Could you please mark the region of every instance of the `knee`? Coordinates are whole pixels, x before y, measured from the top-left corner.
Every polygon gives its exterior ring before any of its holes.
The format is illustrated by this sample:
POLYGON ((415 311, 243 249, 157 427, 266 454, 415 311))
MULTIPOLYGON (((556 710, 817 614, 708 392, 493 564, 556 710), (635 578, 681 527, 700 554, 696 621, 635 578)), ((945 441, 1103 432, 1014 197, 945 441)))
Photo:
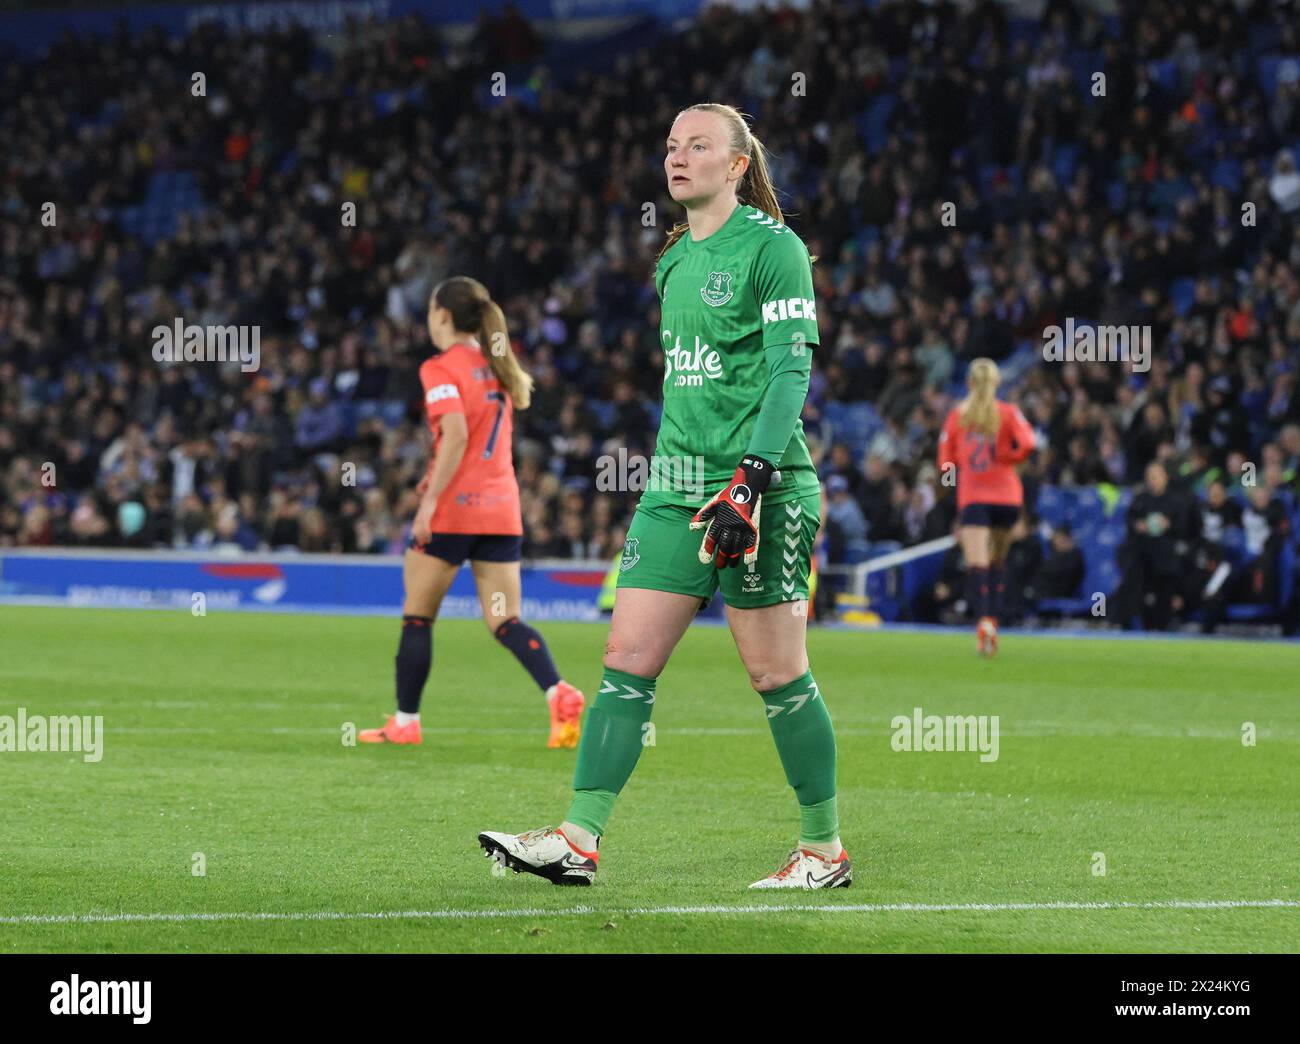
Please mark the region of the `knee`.
POLYGON ((809 669, 806 662, 784 661, 773 659, 764 659, 745 663, 752 688, 758 692, 768 692, 788 684, 798 678, 809 669))
POLYGON ((616 635, 611 631, 605 643, 603 665, 607 668, 637 675, 641 677, 654 678, 662 671, 665 657, 662 650, 655 648, 638 637, 627 637, 616 635))

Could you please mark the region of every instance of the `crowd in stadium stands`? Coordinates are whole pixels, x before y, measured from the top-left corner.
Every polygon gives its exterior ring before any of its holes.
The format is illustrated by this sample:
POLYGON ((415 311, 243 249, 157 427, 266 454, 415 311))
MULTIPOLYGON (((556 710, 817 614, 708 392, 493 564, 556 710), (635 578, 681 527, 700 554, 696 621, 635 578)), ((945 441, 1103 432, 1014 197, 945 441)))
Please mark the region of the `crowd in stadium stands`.
MULTIPOLYGON (((401 549, 428 451, 416 369, 429 350, 422 316, 431 286, 452 273, 479 277, 506 309, 519 356, 538 381, 532 406, 515 417, 528 556, 613 557, 636 495, 595 489, 601 456, 652 452, 661 366, 651 269, 667 228, 682 216, 663 189, 662 141, 679 107, 697 100, 732 101, 754 115, 792 224, 813 252, 821 340, 803 420, 826 484, 826 560, 855 561, 879 542, 915 543, 951 532, 954 500, 932 466, 937 432, 971 358, 990 356, 1004 368, 1004 395, 1021 406, 1041 440, 1024 473, 1030 507, 1041 484, 1140 486, 1173 532, 1130 531, 1119 596, 1159 627, 1186 604, 1183 582, 1214 532, 1204 493, 1264 520, 1260 547, 1289 524, 1300 471, 1300 76, 1274 55, 1300 55, 1300 25, 1262 3, 1121 2, 1117 23, 1057 1, 1027 30, 998 5, 816 4, 811 12, 710 10, 679 36, 663 30, 598 71, 569 56, 561 73, 547 65, 541 37, 516 14, 480 20, 472 38, 454 45, 414 17, 316 41, 301 29, 246 36, 202 26, 178 42, 154 34, 62 41, 40 62, 4 68, 0 100, 0 544, 389 552, 401 549), (154 362, 151 330, 175 321, 260 326, 260 365, 154 362), (1151 327, 1151 364, 1044 362, 1044 328, 1070 320, 1151 327), (506 98, 491 95, 491 74, 506 71, 506 98), (56 203, 57 223, 41 222, 44 202, 56 203)), ((1071 587, 1079 551, 1062 531, 1020 567, 1020 593, 1071 587)), ((939 583, 932 611, 961 584, 939 583)))

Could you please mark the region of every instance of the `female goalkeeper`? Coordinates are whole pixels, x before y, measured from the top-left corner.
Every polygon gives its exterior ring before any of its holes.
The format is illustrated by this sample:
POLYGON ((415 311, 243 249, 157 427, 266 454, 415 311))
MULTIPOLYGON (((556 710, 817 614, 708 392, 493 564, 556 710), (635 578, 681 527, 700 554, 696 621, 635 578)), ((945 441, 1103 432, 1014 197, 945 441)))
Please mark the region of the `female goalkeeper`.
POLYGON ((417 487, 421 497, 403 567, 405 598, 396 666, 396 711, 382 727, 359 732, 358 740, 371 743, 419 744, 422 740, 419 711, 423 689, 431 668, 433 623, 443 599, 465 560, 469 559, 487 628, 519 661, 547 697, 551 721, 549 748, 577 746, 584 695, 560 678, 543 637, 520 619, 520 558, 522 526, 518 487, 512 461, 512 411, 527 407, 533 383, 510 348, 504 315, 480 282, 466 277, 453 277, 436 286, 430 298, 426 326, 437 353, 420 367, 424 406, 436 449, 428 471, 417 487))
POLYGON ((656 696, 656 680, 697 612, 721 587, 729 626, 750 680, 759 697, 800 812, 799 843, 774 874, 751 885, 760 888, 841 888, 851 884, 851 866, 839 840, 835 779, 836 746, 830 716, 809 667, 805 641, 809 567, 819 519, 820 489, 799 420, 809 384, 811 349, 819 343, 810 258, 804 243, 783 223, 762 146, 737 109, 702 103, 679 112, 670 132, 664 165, 671 197, 686 208, 687 222, 672 229, 654 274, 661 305, 661 344, 664 355, 663 412, 649 484, 638 505, 626 539, 602 681, 579 747, 572 803, 559 829, 544 828, 519 835, 491 832, 478 835, 485 851, 506 865, 563 884, 590 885, 596 873, 599 842, 614 804, 637 763, 656 696))

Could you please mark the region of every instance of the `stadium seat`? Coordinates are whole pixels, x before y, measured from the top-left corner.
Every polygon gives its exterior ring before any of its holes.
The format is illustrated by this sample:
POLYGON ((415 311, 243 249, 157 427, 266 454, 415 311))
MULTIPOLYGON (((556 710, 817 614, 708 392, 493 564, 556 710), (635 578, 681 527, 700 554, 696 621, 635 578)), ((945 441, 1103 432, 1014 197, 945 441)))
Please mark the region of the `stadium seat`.
POLYGON ((1170 299, 1177 315, 1186 316, 1190 311, 1194 303, 1195 296, 1196 280, 1192 278, 1183 278, 1174 281, 1170 287, 1170 299))
POLYGON ((1096 539, 1099 546, 1109 549, 1113 552, 1123 543, 1126 533, 1124 523, 1108 521, 1099 526, 1096 532, 1096 539))
POLYGON ((837 437, 846 424, 847 404, 834 400, 829 400, 824 403, 822 410, 825 419, 831 426, 837 437))
POLYGON ((1239 192, 1243 178, 1242 164, 1234 158, 1225 156, 1219 159, 1213 167, 1210 178, 1211 184, 1217 187, 1221 187, 1232 193, 1239 192))
POLYGON ((1090 92, 1093 85, 1093 77, 1095 73, 1105 67, 1105 60, 1103 52, 1097 51, 1087 51, 1080 49, 1072 52, 1069 61, 1070 67, 1076 83, 1080 91, 1085 94, 1090 92))
POLYGON ((1075 490, 1075 517, 1081 521, 1088 521, 1098 525, 1106 516, 1105 506, 1100 494, 1095 487, 1088 487, 1075 490))
POLYGON ((151 243, 161 238, 174 236, 180 215, 201 213, 206 206, 193 172, 160 170, 152 174, 144 196, 138 203, 118 208, 117 214, 118 222, 124 230, 151 243))
POLYGON ((1274 54, 1261 57, 1257 60, 1256 70, 1258 82, 1261 88, 1270 99, 1274 98, 1277 92, 1279 73, 1284 63, 1288 63, 1292 69, 1300 65, 1300 56, 1274 54))
POLYGON ((879 226, 873 225, 866 225, 862 230, 857 239, 858 245, 864 253, 870 246, 879 241, 880 237, 880 230, 879 226))
POLYGON ((350 439, 355 438, 357 430, 358 416, 357 404, 348 399, 336 399, 346 437, 350 439))
POLYGON ((1079 148, 1077 144, 1065 143, 1056 147, 1053 157, 1052 168, 1059 186, 1068 185, 1072 180, 1078 157, 1079 148))
POLYGON ((1083 552, 1085 560, 1085 571, 1081 586, 1080 593, 1086 595, 1098 591, 1109 594, 1118 583, 1119 571, 1114 555, 1107 549, 1094 542, 1086 545, 1079 540, 1079 547, 1083 552))
POLYGON ((1086 521, 1076 521, 1072 527, 1072 534, 1077 546, 1087 549, 1084 553, 1093 550, 1095 544, 1099 547, 1098 535, 1101 528, 1093 523, 1086 521))
POLYGON ((1277 614, 1277 608, 1271 605, 1247 603, 1233 603, 1226 606, 1225 615, 1227 620, 1233 622, 1249 622, 1266 621, 1274 618, 1277 614))
POLYGON ((1040 488, 1037 500, 1037 512, 1041 520, 1053 528, 1057 527, 1065 520, 1066 506, 1060 488, 1053 486, 1044 485, 1040 488))
POLYGON ((1300 548, 1294 540, 1286 540, 1280 550, 1279 573, 1279 607, 1284 611, 1291 606, 1296 596, 1297 582, 1300 578, 1300 548))
POLYGON ((609 431, 615 422, 617 415, 617 408, 613 403, 595 399, 588 399, 586 404, 589 411, 595 419, 598 430, 603 432, 609 431))
POLYGON ((897 97, 890 92, 876 97, 858 118, 858 128, 869 152, 873 154, 880 152, 885 146, 888 136, 888 125, 897 104, 897 97))
POLYGON ((874 557, 871 550, 872 546, 866 540, 853 539, 846 541, 843 551, 843 564, 850 565, 855 565, 865 562, 874 557))
POLYGON ((1068 598, 1060 598, 1040 599, 1035 606, 1037 612, 1049 615, 1076 616, 1082 615, 1090 611, 1092 603, 1090 599, 1076 596, 1068 598))
POLYGON ((1112 594, 1119 585, 1121 577, 1116 555, 1126 536, 1124 513, 1129 496, 1115 496, 1110 512, 1106 511, 1107 499, 1097 487, 1067 488, 1043 485, 1038 492, 1037 507, 1040 521, 1039 534, 1046 552, 1049 548, 1051 532, 1063 522, 1069 523, 1076 544, 1085 556, 1085 573, 1079 591, 1070 597, 1038 600, 1035 610, 1049 615, 1076 616, 1091 614, 1094 593, 1112 594))
POLYGON ((1178 94, 1180 86, 1179 70, 1176 59, 1169 58, 1147 62, 1147 69, 1152 81, 1165 91, 1171 94, 1178 94))

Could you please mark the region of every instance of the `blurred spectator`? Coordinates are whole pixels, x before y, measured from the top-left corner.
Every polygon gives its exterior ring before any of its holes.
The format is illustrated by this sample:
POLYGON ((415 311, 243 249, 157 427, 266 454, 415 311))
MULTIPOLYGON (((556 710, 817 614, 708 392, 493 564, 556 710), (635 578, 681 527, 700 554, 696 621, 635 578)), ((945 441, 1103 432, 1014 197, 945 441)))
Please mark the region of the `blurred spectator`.
POLYGON ((935 583, 919 592, 914 611, 915 621, 922 623, 941 623, 948 612, 963 612, 966 608, 962 594, 965 589, 965 566, 959 543, 955 543, 945 551, 935 583))
POLYGON ((1042 595, 1038 588, 1044 562, 1043 550, 1037 533, 1022 514, 1013 527, 1011 533, 1012 542, 1009 548, 1004 568, 1004 596, 1001 620, 1013 625, 1023 620, 1025 616, 1033 611, 1037 598, 1051 596, 1042 595))
POLYGON ((1200 536, 1200 511, 1194 499, 1169 487, 1165 466, 1153 462, 1147 466, 1144 485, 1133 498, 1127 514, 1128 538, 1120 550, 1121 583, 1112 596, 1108 617, 1123 627, 1131 628, 1134 617, 1141 613, 1144 628, 1162 631, 1168 629, 1174 611, 1181 609, 1184 601, 1180 592, 1194 542, 1200 536))
POLYGON ((339 404, 329 398, 327 381, 321 377, 311 382, 308 401, 300 410, 296 422, 295 444, 301 449, 311 453, 323 452, 338 448, 343 431, 343 423, 339 404))
POLYGON ((1043 557, 1033 578, 1033 595, 1038 598, 1064 599, 1078 597, 1085 572, 1085 562, 1083 554, 1076 544, 1069 526, 1062 523, 1053 531, 1048 551, 1043 557))
POLYGON ((1279 557, 1282 542, 1290 536, 1290 526, 1285 505, 1268 486, 1259 485, 1251 488, 1247 504, 1241 512, 1241 526, 1244 536, 1244 556, 1236 565, 1225 559, 1211 576, 1204 591, 1204 612, 1202 628, 1205 633, 1213 633, 1225 618, 1229 603, 1271 605, 1277 602, 1279 557))
POLYGON ((860 556, 866 549, 867 525, 860 507, 850 494, 846 479, 840 475, 833 475, 826 481, 825 488, 827 499, 827 536, 826 540, 828 560, 832 563, 845 562, 852 553, 860 556))

